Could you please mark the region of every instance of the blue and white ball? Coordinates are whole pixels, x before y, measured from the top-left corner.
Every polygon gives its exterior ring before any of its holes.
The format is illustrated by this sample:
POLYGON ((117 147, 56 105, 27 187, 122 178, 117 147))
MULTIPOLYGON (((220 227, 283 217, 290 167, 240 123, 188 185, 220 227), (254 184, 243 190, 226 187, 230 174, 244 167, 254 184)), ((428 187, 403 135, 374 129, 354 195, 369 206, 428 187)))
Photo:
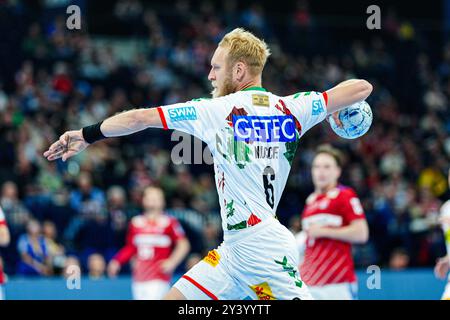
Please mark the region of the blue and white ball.
POLYGON ((369 105, 366 101, 360 101, 346 108, 341 110, 339 114, 339 118, 343 125, 343 127, 338 127, 333 118, 329 115, 329 122, 334 132, 339 136, 346 139, 355 139, 360 137, 367 133, 371 126, 373 118, 372 111, 369 105))

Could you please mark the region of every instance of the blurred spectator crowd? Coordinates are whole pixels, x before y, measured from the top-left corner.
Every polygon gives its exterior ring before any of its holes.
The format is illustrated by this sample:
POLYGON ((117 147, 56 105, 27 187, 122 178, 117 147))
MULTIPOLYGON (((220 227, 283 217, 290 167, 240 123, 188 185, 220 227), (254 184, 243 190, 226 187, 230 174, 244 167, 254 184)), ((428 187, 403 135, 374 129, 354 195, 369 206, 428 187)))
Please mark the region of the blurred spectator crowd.
MULTIPOLYGON (((152 129, 126 137, 97 143, 68 162, 47 162, 41 154, 63 132, 92 124, 118 112, 136 107, 165 105, 210 95, 211 88, 207 80, 211 55, 217 43, 225 33, 238 26, 248 28, 267 41, 273 52, 263 75, 263 87, 282 96, 300 91, 325 90, 349 77, 365 78, 375 85, 369 101, 374 112, 374 124, 367 135, 355 141, 346 141, 333 134, 325 122, 304 136, 292 166, 292 172, 278 210, 279 219, 295 232, 300 230, 299 218, 305 198, 312 191, 310 164, 315 147, 322 142, 329 142, 345 151, 347 158, 341 182, 354 188, 362 200, 370 227, 370 240, 367 245, 355 247, 356 266, 376 264, 397 269, 414 266, 431 266, 444 251, 444 239, 437 223, 438 208, 449 196, 446 176, 450 157, 450 114, 448 110, 450 95, 450 44, 441 47, 440 52, 431 52, 424 33, 413 24, 398 18, 394 11, 385 16, 382 30, 360 39, 345 37, 336 42, 346 46, 325 44, 332 31, 324 34, 319 21, 309 10, 307 1, 298 1, 285 19, 275 19, 262 5, 254 4, 239 9, 236 1, 204 2, 194 7, 190 1, 180 0, 171 5, 161 3, 157 10, 137 0, 120 0, 115 2, 111 15, 116 27, 125 28, 130 38, 142 40, 145 46, 124 60, 114 45, 96 45, 96 35, 87 31, 86 20, 81 31, 67 31, 64 14, 26 19, 18 34, 20 63, 14 71, 13 84, 0 81, 0 204, 4 211, 12 234, 12 245, 0 251, 7 275, 62 275, 69 264, 77 264, 93 278, 103 277, 106 263, 124 243, 128 221, 141 211, 142 189, 156 183, 165 189, 168 211, 180 220, 192 244, 192 258, 203 254, 221 242, 220 219, 212 165, 175 165, 170 158, 173 143, 170 133, 152 129)), ((20 15, 14 5, 0 5, 2 13, 20 15)))

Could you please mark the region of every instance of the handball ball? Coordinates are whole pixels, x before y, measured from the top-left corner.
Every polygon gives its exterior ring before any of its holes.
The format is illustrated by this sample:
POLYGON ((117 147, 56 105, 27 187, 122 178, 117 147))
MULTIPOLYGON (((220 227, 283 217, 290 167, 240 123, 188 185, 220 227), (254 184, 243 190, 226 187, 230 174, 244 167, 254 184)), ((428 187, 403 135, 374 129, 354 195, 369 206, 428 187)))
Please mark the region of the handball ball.
POLYGON ((341 110, 339 114, 339 118, 343 125, 343 127, 338 127, 333 118, 329 115, 329 122, 334 132, 339 136, 346 139, 353 139, 358 138, 364 135, 369 129, 372 123, 373 116, 371 109, 369 105, 366 101, 360 101, 341 110))

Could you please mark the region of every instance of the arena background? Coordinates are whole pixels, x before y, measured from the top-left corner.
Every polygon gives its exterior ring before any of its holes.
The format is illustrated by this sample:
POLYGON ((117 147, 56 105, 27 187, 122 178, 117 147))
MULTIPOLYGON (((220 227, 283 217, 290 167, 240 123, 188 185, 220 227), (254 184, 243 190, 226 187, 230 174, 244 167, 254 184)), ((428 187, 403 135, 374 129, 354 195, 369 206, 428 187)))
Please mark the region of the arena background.
MULTIPOLYGON (((220 221, 212 165, 175 165, 170 160, 170 153, 176 142, 171 141, 171 132, 149 130, 123 138, 98 143, 67 163, 46 161, 41 155, 53 140, 66 130, 89 125, 117 112, 139 106, 157 106, 209 95, 210 88, 207 78, 210 56, 222 34, 238 26, 248 28, 266 40, 274 51, 264 72, 263 87, 280 95, 312 90, 324 90, 347 78, 355 77, 369 80, 375 87, 368 101, 374 111, 374 124, 367 135, 355 141, 339 139, 324 122, 304 136, 292 166, 291 176, 278 209, 279 220, 296 232, 305 197, 312 191, 310 168, 312 152, 319 142, 329 142, 345 151, 346 162, 341 182, 354 187, 363 202, 370 228, 369 243, 354 248, 355 263, 359 269, 360 299, 439 299, 446 282, 434 279, 432 268, 437 258, 445 254, 444 238, 436 220, 440 205, 449 198, 447 180, 450 152, 450 115, 448 108, 450 93, 450 0, 409 3, 381 1, 172 1, 69 1, 59 0, 23 1, 1 0, 0 7, 0 201, 12 233, 11 245, 0 250, 8 280, 6 287, 6 299, 131 299, 129 268, 125 268, 117 280, 104 277, 102 267, 123 244, 128 220, 139 213, 142 187, 155 183, 162 185, 166 193, 169 211, 180 219, 192 243, 191 258, 199 257, 221 242, 220 221), (53 270, 47 274, 27 275, 20 272, 20 240, 32 218, 40 222, 54 258, 53 270), (67 288, 65 269, 69 262, 80 264, 83 275, 80 290, 67 288), (72 4, 79 5, 82 17, 81 30, 68 30, 66 8, 72 4), (381 8, 381 30, 368 30, 366 8, 373 3, 381 8), (372 265, 381 267, 381 288, 370 289, 367 285, 371 273, 365 268, 372 265), (89 266, 88 257, 98 253, 96 263, 89 266)), ((184 264, 177 271, 177 277, 184 271, 184 264)))

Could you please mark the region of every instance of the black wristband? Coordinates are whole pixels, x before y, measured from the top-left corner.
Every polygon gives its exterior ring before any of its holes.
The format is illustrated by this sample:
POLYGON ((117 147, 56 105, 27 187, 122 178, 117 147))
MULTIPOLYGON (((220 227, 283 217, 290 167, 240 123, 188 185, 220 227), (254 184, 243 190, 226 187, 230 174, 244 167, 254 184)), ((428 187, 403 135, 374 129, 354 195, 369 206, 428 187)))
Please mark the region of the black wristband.
POLYGON ((106 138, 103 134, 100 129, 100 125, 104 122, 102 121, 98 123, 90 126, 83 127, 82 129, 82 133, 84 140, 90 144, 94 143, 95 142, 106 138))

